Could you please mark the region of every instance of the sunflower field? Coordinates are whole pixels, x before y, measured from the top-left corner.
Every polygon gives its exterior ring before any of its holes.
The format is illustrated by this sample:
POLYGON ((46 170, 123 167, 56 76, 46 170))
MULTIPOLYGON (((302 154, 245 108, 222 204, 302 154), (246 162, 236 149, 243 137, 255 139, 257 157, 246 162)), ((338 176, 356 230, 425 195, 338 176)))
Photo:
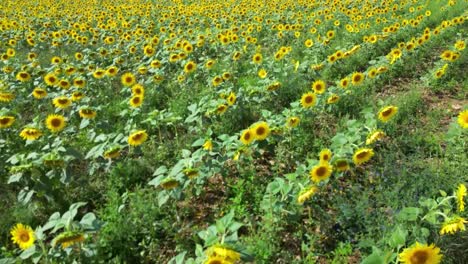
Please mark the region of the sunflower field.
POLYGON ((265 263, 464 264, 468 263, 467 199, 468 164, 468 0, 167 0, 2 0, 0 8, 0 264, 31 263, 123 263, 218 264, 265 263))

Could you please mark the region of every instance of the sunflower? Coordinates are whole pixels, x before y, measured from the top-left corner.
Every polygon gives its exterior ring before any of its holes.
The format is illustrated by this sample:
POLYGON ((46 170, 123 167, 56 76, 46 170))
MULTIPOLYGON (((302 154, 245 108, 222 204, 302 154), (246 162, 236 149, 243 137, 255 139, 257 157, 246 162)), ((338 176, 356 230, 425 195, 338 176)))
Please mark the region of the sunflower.
POLYGON ((442 225, 442 227, 439 233, 442 235, 447 234, 453 234, 460 230, 461 231, 465 231, 465 223, 467 223, 467 221, 463 218, 458 216, 454 216, 454 217, 446 219, 442 225))
POLYGON ((312 186, 301 191, 297 197, 297 202, 298 204, 302 204, 306 201, 310 199, 318 190, 317 186, 312 185, 312 186))
POLYGON ((216 110, 217 114, 221 115, 225 113, 227 111, 228 107, 228 106, 224 104, 221 104, 217 106, 216 110))
POLYGON ((385 133, 384 132, 380 130, 376 130, 369 134, 366 140, 366 145, 369 145, 379 140, 380 140, 385 137, 385 133))
POLYGON ((144 98, 144 97, 140 95, 136 95, 134 96, 129 100, 131 107, 136 108, 140 107, 142 105, 144 98))
POLYGON ((189 73, 190 73, 196 70, 197 66, 196 62, 190 61, 186 63, 184 67, 184 72, 189 73))
POLYGON ((174 189, 175 188, 179 186, 179 182, 176 180, 170 177, 163 180, 160 185, 163 189, 168 190, 174 189))
POLYGON ((71 246, 74 244, 80 243, 84 241, 85 239, 84 235, 82 232, 74 231, 67 231, 60 234, 55 238, 54 237, 53 244, 54 246, 61 245, 63 249, 71 246))
POLYGON ((25 128, 20 132, 20 136, 25 140, 35 140, 42 136, 42 132, 40 130, 33 128, 25 128))
POLYGON ((96 111, 95 111, 91 109, 85 108, 83 108, 79 110, 79 115, 81 118, 88 119, 92 119, 96 117, 96 111))
POLYGON ((353 161, 356 165, 360 165, 368 161, 374 156, 374 152, 372 149, 366 148, 360 148, 354 153, 353 157, 353 161))
POLYGON ((398 107, 392 106, 387 106, 380 110, 378 114, 378 119, 383 122, 387 122, 397 113, 398 109, 398 107))
POLYGON ((207 249, 205 253, 211 258, 218 257, 223 259, 224 263, 234 263, 240 260, 240 253, 223 245, 214 245, 207 249))
POLYGON ((103 156, 107 159, 114 159, 119 157, 121 153, 120 152, 120 147, 114 147, 104 152, 103 156))
POLYGON ((53 73, 49 73, 45 75, 44 78, 45 83, 49 86, 55 86, 59 81, 58 77, 53 73))
POLYGON ((93 75, 94 78, 99 79, 103 78, 106 75, 107 71, 103 69, 102 69, 99 68, 95 70, 92 75, 93 75))
POLYGON ((310 176, 312 181, 316 183, 328 179, 331 175, 333 170, 332 169, 328 162, 322 162, 312 168, 310 172, 310 176))
POLYGON ((459 212, 463 212, 465 207, 465 204, 464 199, 467 194, 467 190, 465 185, 463 184, 459 184, 459 185, 456 192, 457 201, 458 209, 459 212))
POLYGON ((468 109, 463 111, 458 115, 458 120, 457 118, 458 123, 462 128, 467 129, 468 127, 468 109))
POLYGON ((213 144, 211 140, 206 140, 202 147, 203 147, 204 150, 211 151, 213 150, 213 144))
POLYGON ((214 257, 209 257, 204 264, 232 264, 232 262, 227 261, 224 259, 220 257, 216 257, 218 256, 214 257))
POLYGON ((30 80, 31 79, 31 75, 27 72, 25 71, 21 71, 16 75, 16 79, 21 82, 26 82, 30 80))
POLYGON ((262 68, 262 70, 261 68, 258 72, 258 76, 262 79, 266 78, 267 74, 267 71, 266 70, 262 68))
POLYGON ((340 82, 340 86, 344 89, 346 89, 349 84, 350 81, 349 78, 346 77, 346 78, 341 79, 340 82))
POLYGON ((341 98, 336 94, 331 94, 327 99, 327 104, 333 104, 337 102, 339 102, 337 101, 341 98))
POLYGON ((121 83, 125 86, 129 87, 135 84, 136 80, 136 78, 134 74, 130 72, 126 72, 128 73, 124 73, 121 78, 121 83))
POLYGON ((66 124, 65 118, 62 115, 52 114, 48 116, 45 122, 48 129, 55 133, 63 130, 66 124))
POLYGON ((359 72, 354 72, 356 73, 353 73, 351 78, 352 84, 356 86, 361 84, 364 80, 364 74, 359 72))
POLYGON ((227 99, 227 102, 229 106, 235 105, 234 104, 236 101, 236 96, 234 92, 231 92, 227 99))
POLYGON ((313 45, 313 40, 311 39, 307 39, 304 43, 304 45, 308 48, 312 47, 313 45))
POLYGON ((262 62, 263 58, 263 57, 260 53, 256 53, 252 58, 252 62, 256 64, 260 64, 262 62))
POLYGON ((292 117, 290 117, 287 119, 286 126, 292 128, 297 127, 300 122, 300 118, 296 116, 292 117))
POLYGON ((250 129, 246 129, 241 133, 240 140, 243 144, 247 145, 251 143, 254 139, 254 135, 253 134, 254 132, 250 129))
POLYGON ((10 232, 12 241, 19 246, 22 250, 26 250, 27 249, 33 245, 35 240, 35 236, 33 231, 31 227, 20 223, 18 223, 10 232))
POLYGON ((454 45, 455 48, 460 51, 465 49, 465 45, 466 46, 464 41, 462 40, 458 40, 454 45))
POLYGON ((78 88, 83 88, 85 86, 86 82, 85 80, 78 78, 73 80, 73 85, 78 88))
POLYGON ((64 96, 60 96, 53 99, 53 103, 55 107, 62 109, 64 109, 70 106, 72 102, 68 97, 64 96))
POLYGON ((348 161, 345 159, 339 159, 335 161, 334 166, 335 167, 337 171, 342 172, 349 170, 350 167, 348 161))
POLYGON ((131 91, 132 89, 132 94, 135 95, 140 96, 144 96, 145 89, 144 89, 143 85, 139 84, 136 84, 132 86, 131 91))
POLYGON ((320 80, 315 81, 312 85, 312 88, 316 94, 322 94, 324 93, 326 89, 326 85, 324 81, 320 80))
POLYGON ((15 121, 15 117, 11 116, 0 116, 0 128, 7 128, 11 126, 12 126, 15 121))
POLYGON ((146 141, 148 137, 148 135, 145 130, 138 130, 129 135, 128 140, 129 145, 133 146, 137 146, 140 145, 146 141))
POLYGON ((255 140, 262 140, 266 139, 270 132, 270 130, 269 125, 265 122, 260 122, 252 127, 251 129, 253 133, 255 140))
POLYGON ((216 62, 215 60, 211 59, 209 59, 205 64, 205 68, 210 69, 213 67, 216 62))
POLYGON ((222 83, 223 79, 221 76, 215 76, 212 81, 212 85, 216 87, 217 86, 218 86, 222 83))
POLYGON ((301 104, 303 107, 304 108, 309 108, 315 105, 316 103, 316 96, 313 92, 309 92, 304 94, 303 94, 301 98, 301 104))
POLYGON ((452 57, 453 52, 449 50, 445 50, 445 52, 444 50, 440 56, 441 59, 444 60, 450 61, 452 57))
POLYGON ((442 256, 440 253, 440 248, 436 247, 432 244, 431 245, 423 244, 419 244, 417 241, 414 245, 409 248, 404 249, 402 253, 399 254, 399 261, 405 264, 440 264, 442 256))
POLYGON ((155 53, 155 49, 151 46, 150 45, 146 45, 144 48, 144 55, 148 57, 150 57, 154 55, 155 53))
POLYGON ((329 162, 331 160, 332 154, 331 150, 329 149, 324 149, 320 151, 319 156, 320 162, 329 162))

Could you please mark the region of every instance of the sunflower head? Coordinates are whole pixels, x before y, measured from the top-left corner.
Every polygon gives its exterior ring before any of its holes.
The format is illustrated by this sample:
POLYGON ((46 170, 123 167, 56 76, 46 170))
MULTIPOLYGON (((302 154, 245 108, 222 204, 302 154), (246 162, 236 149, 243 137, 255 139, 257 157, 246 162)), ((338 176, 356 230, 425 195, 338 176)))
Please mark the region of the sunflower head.
POLYGON ((30 226, 24 225, 20 223, 18 223, 10 232, 12 241, 16 244, 22 249, 25 250, 32 246, 34 244, 35 238, 34 232, 30 226))
POLYGON ((409 248, 404 249, 402 253, 399 254, 399 259, 401 263, 408 264, 440 264, 442 256, 440 253, 440 248, 436 247, 432 244, 433 245, 419 244, 417 241, 414 245, 409 248))
POLYGON ((462 128, 467 129, 468 127, 468 110, 463 110, 465 111, 460 112, 457 119, 458 123, 462 128))
POLYGON ((372 149, 368 148, 360 148, 354 153, 353 157, 353 161, 356 165, 360 165, 368 161, 374 156, 374 152, 372 149))
POLYGON ((270 130, 269 125, 265 122, 260 122, 252 127, 251 129, 253 133, 255 140, 263 140, 267 138, 270 132, 270 130))
POLYGON ((326 85, 324 81, 320 80, 315 81, 312 85, 312 88, 315 93, 318 94, 322 94, 324 93, 326 89, 326 85))
POLYGON ((52 114, 48 116, 45 122, 47 127, 50 131, 54 133, 62 131, 65 127, 66 123, 65 119, 62 115, 52 114))
POLYGON ((15 117, 11 116, 0 116, 0 128, 7 128, 11 126, 12 126, 15 121, 15 117))
POLYGON ((246 129, 241 133, 240 140, 244 145, 247 145, 251 143, 254 139, 254 132, 250 129, 246 129))
POLYGON ((303 94, 301 98, 301 104, 303 108, 309 108, 315 105, 316 103, 316 96, 313 92, 310 92, 303 94))
POLYGON ((315 166, 314 166, 310 172, 310 176, 312 181, 316 183, 320 182, 327 179, 331 176, 333 170, 332 169, 328 162, 322 162, 315 166))
POLYGON ((137 146, 140 145, 146 141, 148 137, 148 135, 145 130, 139 130, 134 132, 129 135, 128 140, 129 145, 133 146, 137 146))
POLYGON ((388 106, 381 109, 378 114, 378 119, 383 122, 387 122, 397 113, 398 109, 398 107, 394 106, 388 106))

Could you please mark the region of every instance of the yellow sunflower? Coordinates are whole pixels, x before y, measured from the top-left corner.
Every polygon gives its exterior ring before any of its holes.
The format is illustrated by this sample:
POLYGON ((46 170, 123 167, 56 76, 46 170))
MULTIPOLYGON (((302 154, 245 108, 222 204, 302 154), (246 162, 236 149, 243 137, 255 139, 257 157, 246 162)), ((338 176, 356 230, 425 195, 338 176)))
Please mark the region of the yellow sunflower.
POLYGON ((134 74, 129 72, 125 73, 124 73, 121 78, 121 83, 125 86, 129 87, 135 84, 136 80, 136 78, 134 74))
POLYGON ((399 261, 405 264, 440 264, 442 256, 440 253, 440 248, 436 247, 432 244, 431 245, 423 244, 419 244, 417 241, 414 245, 409 248, 404 249, 402 253, 399 254, 399 261))
POLYGON ((256 64, 260 64, 262 62, 263 58, 263 57, 260 53, 256 53, 252 58, 252 62, 256 64))
POLYGON ((55 107, 62 109, 68 108, 71 104, 72 102, 68 97, 64 96, 60 96, 53 99, 53 103, 55 107))
POLYGON ((301 191, 297 198, 297 200, 298 204, 302 204, 306 201, 310 199, 318 190, 319 189, 315 186, 310 186, 312 187, 306 188, 301 191))
POLYGON ((341 79, 340 82, 340 86, 344 89, 346 89, 349 84, 349 78, 346 77, 346 78, 341 79))
POLYGON ((213 150, 213 144, 211 140, 206 140, 202 147, 203 147, 204 150, 211 151, 213 150))
POLYGON ((247 145, 251 143, 254 139, 253 131, 250 129, 246 129, 241 133, 240 140, 243 144, 247 145))
POLYGON ((131 107, 136 108, 141 106, 143 102, 144 98, 145 97, 138 95, 133 96, 130 100, 130 103, 131 107))
POLYGON ((380 140, 385 137, 385 133, 384 132, 380 130, 377 130, 369 134, 366 140, 366 145, 369 145, 374 143, 375 142, 380 140))
POLYGON ((316 81, 312 84, 312 88, 316 94, 322 94, 324 93, 326 89, 326 85, 324 81, 322 80, 318 80, 316 81))
POLYGON ((236 101, 236 96, 234 92, 231 92, 227 99, 227 102, 229 106, 232 106, 236 101))
POLYGON ((332 154, 331 150, 329 149, 325 149, 321 150, 319 154, 319 158, 321 162, 329 162, 331 160, 332 154))
POLYGON ((267 74, 267 71, 266 70, 262 68, 262 70, 261 68, 258 72, 258 76, 262 79, 266 78, 267 74))
POLYGON ((45 89, 39 88, 35 88, 32 93, 33 97, 37 99, 41 99, 47 96, 47 91, 45 89))
POLYGON ((467 129, 468 127, 468 110, 465 110, 461 112, 460 113, 458 116, 458 120, 457 118, 458 123, 462 128, 467 129))
POLYGON ((76 231, 67 231, 60 234, 55 238, 54 237, 53 244, 54 246, 59 245, 63 246, 62 247, 62 248, 66 248, 71 246, 75 244, 83 242, 85 239, 84 234, 80 232, 76 231))
POLYGON ((441 236, 442 235, 447 234, 453 234, 460 230, 461 231, 465 231, 465 223, 467 223, 467 221, 463 218, 458 216, 454 216, 445 220, 440 231, 441 236))
POLYGON ((333 170, 332 169, 328 162, 322 162, 315 166, 314 166, 310 172, 310 176, 312 181, 316 183, 328 179, 331 175, 333 170))
POLYGON ((456 192, 458 209, 459 212, 463 212, 465 207, 465 205, 464 198, 465 198, 467 194, 467 190, 465 185, 463 184, 459 184, 459 185, 456 192))
POLYGON ((354 153, 353 157, 353 161, 356 165, 360 165, 368 161, 374 156, 374 152, 372 149, 368 148, 360 148, 354 153))
POLYGON ((339 101, 340 97, 336 94, 331 94, 327 99, 327 104, 333 104, 339 101))
POLYGON ((270 132, 270 130, 269 125, 265 122, 260 122, 252 127, 251 129, 253 133, 255 140, 263 140, 267 138, 270 132))
POLYGON ((22 250, 26 250, 27 249, 33 245, 35 240, 35 236, 33 231, 31 227, 20 223, 18 223, 10 232, 12 241, 19 246, 22 250))
POLYGON ((218 257, 224 259, 222 260, 227 261, 223 263, 234 263, 239 260, 240 260, 240 253, 223 245, 216 245, 212 246, 206 250, 206 255, 212 258, 218 257))
POLYGON ((44 76, 44 82, 49 86, 55 86, 59 81, 58 77, 53 73, 49 73, 44 76))
POLYGON ((0 128, 7 128, 11 126, 12 126, 15 121, 15 117, 11 116, 0 116, 0 128))
POLYGON ((209 257, 205 263, 203 264, 232 264, 232 262, 227 261, 221 257, 215 256, 217 257, 209 257))
POLYGON ((197 66, 196 62, 190 61, 186 63, 184 67, 184 72, 189 73, 194 72, 196 70, 197 66))
POLYGON ((31 79, 31 75, 27 72, 25 71, 21 71, 16 75, 16 79, 21 82, 26 82, 30 80, 31 79))
POLYGON ((344 159, 339 159, 335 161, 334 166, 335 167, 337 171, 342 172, 349 170, 350 167, 348 161, 344 159))
POLYGON ((364 74, 359 72, 356 72, 352 74, 351 79, 352 84, 356 86, 361 84, 364 80, 364 74))
POLYGON ((297 127, 300 122, 300 118, 295 116, 294 117, 290 117, 287 119, 286 126, 292 128, 297 127))
POLYGON ((129 135, 128 140, 129 145, 133 146, 137 146, 140 145, 146 141, 148 137, 148 135, 145 130, 138 130, 129 135))
POLYGON ((107 159, 114 159, 119 157, 121 153, 120 152, 120 147, 114 147, 104 152, 103 156, 107 159))
POLYGON ((161 187, 166 190, 170 190, 175 188, 179 186, 179 182, 176 180, 170 177, 165 179, 161 182, 161 187))
POLYGON ((54 133, 62 131, 65 128, 66 124, 65 118, 62 115, 52 114, 48 116, 45 122, 48 129, 54 133))
POLYGON ((315 105, 316 103, 316 96, 313 92, 309 92, 304 94, 303 94, 301 98, 301 104, 303 107, 304 108, 309 108, 315 105))
POLYGON ((96 117, 96 111, 95 111, 91 109, 85 108, 79 110, 79 115, 81 118, 88 119, 92 119, 96 117))
POLYGON ((42 136, 42 132, 40 130, 33 128, 25 128, 20 132, 20 136, 25 140, 35 140, 42 136))
POLYGON ((397 113, 398 109, 398 107, 394 106, 387 106, 380 110, 378 114, 378 119, 383 122, 387 122, 397 113))
POLYGON ((228 107, 228 106, 224 104, 221 104, 217 106, 216 110, 217 114, 221 115, 225 113, 227 111, 228 107))
POLYGON ((143 96, 145 92, 145 90, 143 86, 144 85, 138 84, 136 84, 132 86, 131 91, 132 89, 132 94, 134 95, 143 96))

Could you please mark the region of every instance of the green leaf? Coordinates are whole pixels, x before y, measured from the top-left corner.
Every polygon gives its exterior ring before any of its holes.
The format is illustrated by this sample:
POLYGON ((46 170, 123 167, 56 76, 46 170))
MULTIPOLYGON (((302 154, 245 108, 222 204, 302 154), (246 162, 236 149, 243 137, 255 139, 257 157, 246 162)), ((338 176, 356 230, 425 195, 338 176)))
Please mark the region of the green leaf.
POLYGON ((384 258, 381 250, 375 247, 373 247, 373 251, 371 255, 367 256, 366 258, 362 260, 361 264, 385 264, 385 260, 384 258))
POLYGON ((24 259, 28 259, 29 258, 36 253, 36 246, 34 245, 30 247, 22 252, 19 257, 24 260, 24 259))
POLYGON ((405 244, 407 235, 407 230, 402 230, 404 229, 400 226, 397 226, 392 233, 390 238, 388 242, 389 246, 393 248, 397 248, 397 247, 405 244))
POLYGON ((399 213, 397 217, 399 220, 406 221, 413 221, 417 220, 418 215, 419 215, 421 210, 419 208, 415 207, 404 207, 399 213))

